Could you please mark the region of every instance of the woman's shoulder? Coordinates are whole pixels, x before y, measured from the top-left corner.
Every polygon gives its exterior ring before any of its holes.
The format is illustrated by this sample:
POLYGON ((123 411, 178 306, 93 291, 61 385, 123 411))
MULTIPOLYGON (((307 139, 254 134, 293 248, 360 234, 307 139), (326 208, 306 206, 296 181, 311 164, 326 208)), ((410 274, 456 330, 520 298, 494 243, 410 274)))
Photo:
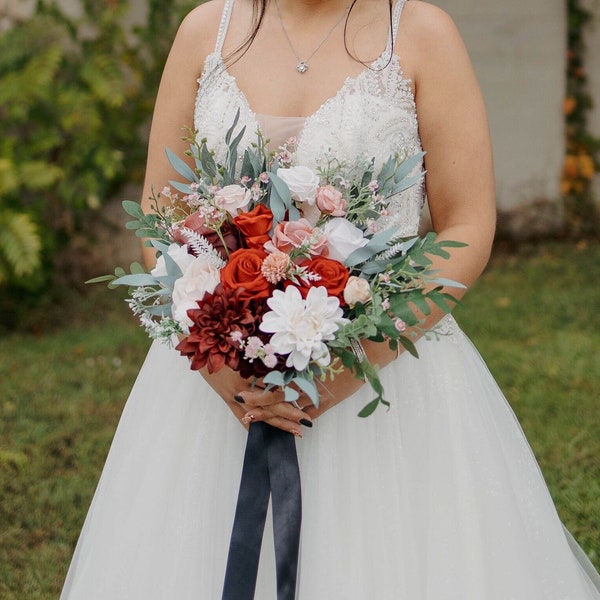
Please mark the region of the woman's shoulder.
POLYGON ((431 66, 438 67, 444 64, 448 66, 453 63, 462 61, 465 55, 465 49, 463 40, 451 16, 442 9, 427 2, 419 0, 408 0, 404 8, 399 30, 399 50, 403 60, 409 64, 414 76, 418 79, 418 73, 431 66))
POLYGON ((192 9, 184 18, 178 30, 177 35, 178 41, 185 46, 194 48, 195 52, 201 55, 206 55, 213 51, 216 43, 217 35, 225 2, 225 0, 209 0, 192 9))
POLYGON ((442 9, 428 2, 420 0, 411 0, 406 2, 402 15, 401 26, 404 30, 404 34, 418 41, 422 45, 428 42, 440 41, 459 35, 455 23, 449 14, 442 9))

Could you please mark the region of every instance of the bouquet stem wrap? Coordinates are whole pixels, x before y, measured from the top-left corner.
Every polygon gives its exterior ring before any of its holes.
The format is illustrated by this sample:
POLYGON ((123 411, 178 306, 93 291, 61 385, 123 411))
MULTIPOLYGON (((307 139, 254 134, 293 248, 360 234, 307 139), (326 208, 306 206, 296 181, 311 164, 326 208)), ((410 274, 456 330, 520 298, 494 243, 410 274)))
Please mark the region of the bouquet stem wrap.
POLYGON ((250 425, 244 459, 238 498, 230 543, 222 600, 253 600, 255 591, 260 552, 270 495, 272 498, 272 505, 278 600, 294 600, 295 596, 301 524, 301 495, 300 476, 294 435, 261 422, 257 422, 250 425))

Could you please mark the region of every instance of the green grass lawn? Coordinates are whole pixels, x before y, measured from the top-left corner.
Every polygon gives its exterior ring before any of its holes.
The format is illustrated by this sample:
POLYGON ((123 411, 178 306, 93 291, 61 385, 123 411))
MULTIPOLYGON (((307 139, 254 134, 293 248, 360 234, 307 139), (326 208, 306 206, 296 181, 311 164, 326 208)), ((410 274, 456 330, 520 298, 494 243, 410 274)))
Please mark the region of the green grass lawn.
MULTIPOLYGON (((90 297, 63 308, 73 314, 73 324, 40 336, 10 334, 0 340, 0 589, 1 600, 46 600, 58 596, 71 554, 126 397, 149 343, 117 295, 98 288, 90 297)), ((454 314, 477 345, 517 413, 538 458, 564 522, 577 537, 596 565, 600 567, 600 316, 600 245, 594 244, 579 246, 548 244, 538 247, 525 247, 513 254, 500 254, 454 314)))

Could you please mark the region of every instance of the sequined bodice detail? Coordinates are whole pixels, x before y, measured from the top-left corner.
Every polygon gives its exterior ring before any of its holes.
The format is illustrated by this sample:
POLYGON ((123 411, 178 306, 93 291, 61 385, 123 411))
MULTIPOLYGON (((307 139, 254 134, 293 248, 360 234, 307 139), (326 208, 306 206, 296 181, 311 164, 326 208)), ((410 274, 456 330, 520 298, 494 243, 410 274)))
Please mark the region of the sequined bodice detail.
MULTIPOLYGON (((399 57, 391 52, 391 36, 386 49, 377 60, 354 77, 348 77, 335 95, 327 100, 311 115, 306 118, 298 136, 296 162, 314 168, 331 157, 351 164, 355 161, 374 158, 377 167, 395 153, 411 155, 421 151, 415 103, 410 83, 403 75, 399 57)), ((225 12, 215 51, 206 58, 195 104, 194 125, 200 137, 207 138, 209 146, 215 150, 217 158, 224 159, 225 153, 224 136, 239 109, 239 125, 247 127, 240 146, 242 150, 256 140, 256 132, 261 129, 259 121, 233 76, 226 70, 221 53, 222 39, 227 26, 228 16, 225 12)), ((416 235, 423 201, 423 185, 417 185, 394 198, 389 207, 389 215, 381 225, 387 227, 397 225, 399 236, 416 235)), ((395 36, 402 6, 406 0, 398 0, 394 13, 393 32, 395 36)), ((230 10, 233 0, 227 0, 225 11, 230 10)))

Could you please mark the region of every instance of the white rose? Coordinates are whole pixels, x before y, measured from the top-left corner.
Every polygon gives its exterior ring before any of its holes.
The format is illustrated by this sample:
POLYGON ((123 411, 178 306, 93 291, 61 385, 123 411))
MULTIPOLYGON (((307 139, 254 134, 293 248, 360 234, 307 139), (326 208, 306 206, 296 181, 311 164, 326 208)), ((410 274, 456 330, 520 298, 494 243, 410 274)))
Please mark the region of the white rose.
POLYGON ((173 317, 181 326, 185 333, 189 333, 189 328, 193 323, 186 314, 189 309, 197 307, 197 301, 202 299, 206 293, 212 293, 220 281, 219 269, 214 267, 203 255, 195 258, 180 278, 175 281, 172 297, 172 313, 173 317))
MULTIPOLYGON (((194 260, 194 256, 188 253, 188 248, 187 244, 181 245, 174 243, 168 247, 168 254, 180 268, 183 274, 194 260)), ((167 276, 167 270, 164 256, 162 254, 157 260, 156 266, 149 272, 155 277, 167 276)))
POLYGON ((343 296, 344 300, 348 305, 353 306, 358 302, 365 304, 371 300, 372 298, 371 290, 368 281, 360 277, 354 276, 350 276, 343 291, 343 296))
POLYGON ((227 185, 215 192, 215 199, 217 204, 233 216, 236 216, 239 209, 245 208, 251 200, 251 191, 242 186, 234 184, 230 185, 227 185))
POLYGON ((340 217, 329 220, 321 229, 328 241, 328 247, 329 251, 328 258, 344 263, 350 254, 355 250, 366 245, 369 241, 363 237, 363 232, 344 218, 340 217))
POLYGON ((315 204, 317 190, 320 183, 319 177, 309 168, 305 166, 297 166, 288 168, 279 168, 276 173, 286 184, 289 188, 291 193, 292 199, 301 202, 305 202, 310 205, 315 204))

